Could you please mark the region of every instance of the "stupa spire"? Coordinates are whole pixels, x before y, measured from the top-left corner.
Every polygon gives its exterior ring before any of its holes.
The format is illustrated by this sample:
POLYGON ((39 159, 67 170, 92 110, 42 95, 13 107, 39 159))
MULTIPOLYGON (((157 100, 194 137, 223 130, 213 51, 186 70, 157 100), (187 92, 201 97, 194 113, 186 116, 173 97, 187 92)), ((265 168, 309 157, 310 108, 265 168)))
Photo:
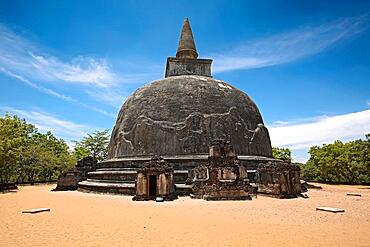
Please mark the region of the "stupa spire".
POLYGON ((194 40, 192 32, 188 18, 185 18, 183 24, 180 38, 176 55, 176 58, 180 58, 197 59, 198 55, 196 49, 194 40))
POLYGON ((186 75, 193 75, 211 77, 211 67, 212 59, 199 59, 197 53, 193 36, 190 26, 188 18, 185 18, 183 24, 177 51, 176 57, 168 57, 166 66, 165 77, 177 76, 186 75))

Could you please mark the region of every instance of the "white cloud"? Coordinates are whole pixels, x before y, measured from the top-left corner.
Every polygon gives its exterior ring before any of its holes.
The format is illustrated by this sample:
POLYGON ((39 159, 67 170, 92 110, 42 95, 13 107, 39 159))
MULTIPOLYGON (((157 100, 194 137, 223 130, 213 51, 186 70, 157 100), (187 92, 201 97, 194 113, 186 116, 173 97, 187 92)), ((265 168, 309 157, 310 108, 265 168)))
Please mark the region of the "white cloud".
MULTIPOLYGON (((36 83, 33 81, 56 82, 60 86, 60 82, 65 83, 72 83, 86 86, 89 88, 99 88, 108 92, 114 92, 108 89, 116 85, 118 78, 110 69, 106 61, 102 59, 96 60, 92 58, 80 56, 69 62, 63 62, 59 59, 50 55, 45 55, 37 44, 33 43, 10 30, 4 25, 0 24, 0 72, 6 75, 19 80, 31 87, 46 94, 53 96, 68 102, 74 103, 83 107, 113 118, 115 117, 115 114, 106 111, 79 101, 69 96, 59 93, 56 91, 36 83)), ((105 97, 108 98, 118 97, 112 94, 105 97)))
POLYGON ((161 75, 157 72, 161 70, 161 67, 155 66, 146 62, 141 61, 134 64, 126 62, 124 64, 126 71, 130 71, 130 73, 125 73, 126 76, 120 80, 124 85, 129 86, 125 88, 119 87, 95 88, 88 88, 84 92, 99 102, 104 102, 113 107, 117 109, 121 107, 123 103, 129 95, 129 91, 127 88, 134 86, 134 88, 141 84, 144 84, 150 81, 158 79, 161 75), (145 72, 141 73, 137 73, 136 70, 140 69, 145 68, 145 72))
POLYGON ((293 150, 293 155, 295 150, 300 153, 301 158, 308 158, 308 156, 302 156, 303 151, 307 151, 309 147, 326 143, 330 143, 336 140, 348 141, 354 139, 364 138, 366 133, 370 133, 370 110, 364 110, 364 111, 334 116, 322 116, 302 121, 294 121, 290 123, 278 124, 274 123, 268 128, 273 146, 278 147, 287 147, 293 150))
POLYGON ((78 102, 79 105, 83 106, 83 107, 99 113, 107 116, 111 118, 116 118, 117 115, 115 113, 109 112, 105 110, 89 105, 86 104, 81 102, 78 102))
POLYGON ((37 90, 47 94, 58 98, 68 102, 74 103, 81 106, 85 108, 113 118, 115 118, 116 115, 96 107, 80 102, 69 96, 64 95, 57 92, 53 90, 36 84, 27 79, 20 75, 11 72, 1 67, 0 66, 0 71, 9 76, 19 80, 23 82, 33 88, 37 90))
POLYGON ((93 90, 95 89, 86 90, 86 93, 96 100, 105 102, 114 107, 117 109, 119 109, 123 102, 125 101, 126 97, 119 92, 118 91, 117 89, 112 89, 106 88, 108 89, 93 90))
POLYGON ((67 82, 76 83, 89 84, 101 87, 107 87, 112 86, 117 79, 113 73, 110 69, 107 63, 104 59, 96 60, 92 58, 82 56, 75 58, 69 63, 64 63, 54 57, 47 57, 30 53, 30 56, 33 58, 32 65, 35 68, 39 71, 43 78, 51 80, 58 80, 67 82))
POLYGON ((41 111, 37 109, 31 110, 26 110, 9 107, 1 107, 0 110, 16 115, 21 118, 25 118, 27 122, 33 124, 42 132, 51 131, 54 135, 64 139, 67 143, 71 143, 72 140, 79 140, 88 133, 90 133, 97 129, 97 128, 88 125, 80 124, 75 123, 70 121, 61 119, 48 113, 41 111))
POLYGON ((53 83, 54 87, 64 87, 66 83, 78 85, 83 87, 75 87, 74 89, 86 94, 96 101, 106 104, 115 108, 119 108, 126 97, 127 93, 123 94, 122 85, 137 84, 141 84, 158 75, 159 67, 144 61, 131 62, 120 60, 115 62, 122 67, 125 72, 123 77, 112 71, 112 70, 105 59, 96 59, 89 57, 79 56, 69 61, 62 61, 60 58, 47 54, 41 46, 27 39, 19 32, 16 33, 4 25, 0 24, 0 71, 8 76, 15 78, 42 92, 66 101, 76 103, 83 107, 111 117, 116 117, 112 113, 84 103, 41 85, 47 83, 53 83), (141 72, 142 68, 145 68, 145 72, 141 72))
POLYGON ((0 66, 13 73, 32 79, 44 81, 61 81, 71 83, 76 83, 86 85, 91 85, 101 87, 108 87, 114 85, 118 80, 117 76, 113 73, 107 63, 104 59, 95 59, 93 58, 80 56, 71 60, 66 62, 54 56, 52 56, 41 51, 39 46, 15 33, 0 23, 0 66))
POLYGON ((316 54, 330 47, 334 44, 340 41, 351 37, 361 32, 365 29, 364 24, 367 20, 367 16, 359 16, 351 18, 343 19, 334 22, 314 27, 306 27, 262 39, 249 42, 236 46, 234 49, 211 55, 214 59, 213 71, 216 73, 227 71, 242 69, 248 69, 264 67, 287 63, 316 54))
POLYGON ((292 150, 292 158, 293 162, 306 163, 310 156, 308 153, 308 148, 304 148, 302 149, 298 149, 292 150))
POLYGON ((9 76, 19 80, 23 82, 29 86, 42 92, 50 95, 61 99, 66 101, 73 102, 75 101, 70 97, 59 93, 53 90, 43 87, 32 82, 22 76, 9 71, 4 68, 0 67, 0 71, 9 76))

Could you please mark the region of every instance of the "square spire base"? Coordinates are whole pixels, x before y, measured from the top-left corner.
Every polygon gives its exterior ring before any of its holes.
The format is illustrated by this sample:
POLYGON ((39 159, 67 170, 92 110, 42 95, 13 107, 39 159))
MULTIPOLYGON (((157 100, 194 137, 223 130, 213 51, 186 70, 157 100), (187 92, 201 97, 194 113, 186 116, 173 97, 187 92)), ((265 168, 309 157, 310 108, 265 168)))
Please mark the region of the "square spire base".
POLYGON ((196 75, 201 76, 212 77, 211 72, 211 68, 212 60, 210 59, 190 59, 182 58, 168 57, 166 66, 165 77, 175 76, 186 75, 196 75))

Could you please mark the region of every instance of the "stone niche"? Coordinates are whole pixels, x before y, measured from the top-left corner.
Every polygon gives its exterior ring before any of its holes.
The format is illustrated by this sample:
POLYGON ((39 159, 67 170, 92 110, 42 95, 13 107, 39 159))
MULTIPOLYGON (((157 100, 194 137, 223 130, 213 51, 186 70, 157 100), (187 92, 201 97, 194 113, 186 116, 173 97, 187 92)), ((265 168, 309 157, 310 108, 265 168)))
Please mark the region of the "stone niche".
POLYGON ((78 161, 74 169, 70 171, 68 171, 64 173, 59 177, 57 182, 57 186, 53 191, 77 190, 79 182, 87 179, 87 174, 88 172, 96 170, 97 161, 92 157, 90 156, 82 159, 78 161))
POLYGON ((193 193, 192 198, 202 198, 206 200, 251 200, 251 194, 255 194, 255 190, 249 183, 245 167, 241 165, 239 160, 238 160, 234 150, 230 143, 223 140, 214 140, 209 150, 209 154, 208 163, 199 166, 191 170, 189 174, 189 178, 187 182, 193 186, 192 189, 193 193))
POLYGON ((161 197, 164 200, 172 200, 176 199, 175 187, 174 185, 173 176, 174 172, 172 167, 168 165, 166 161, 162 158, 158 156, 154 156, 150 161, 145 164, 145 166, 137 171, 137 176, 135 182, 135 189, 136 193, 132 200, 142 201, 140 200, 156 200, 157 197, 161 197))
POLYGON ((269 194, 281 198, 295 198, 301 194, 300 171, 300 167, 297 165, 285 162, 269 162, 266 164, 260 164, 257 169, 256 176, 256 180, 258 187, 258 193, 269 194))

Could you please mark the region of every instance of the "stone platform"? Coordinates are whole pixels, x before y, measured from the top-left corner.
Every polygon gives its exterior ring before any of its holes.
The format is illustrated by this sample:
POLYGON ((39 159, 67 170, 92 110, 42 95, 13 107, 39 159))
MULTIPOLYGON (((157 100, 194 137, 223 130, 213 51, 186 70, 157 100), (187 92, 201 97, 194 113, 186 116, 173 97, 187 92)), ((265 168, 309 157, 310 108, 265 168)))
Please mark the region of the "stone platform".
MULTIPOLYGON (((135 195, 135 180, 138 169, 143 168, 144 164, 150 160, 152 156, 143 156, 139 157, 129 157, 117 158, 103 161, 98 163, 95 171, 91 171, 87 173, 87 179, 78 183, 78 190, 84 192, 107 193, 114 194, 131 195, 135 195)), ((174 168, 174 180, 176 193, 180 196, 188 196, 192 191, 192 186, 185 183, 188 178, 188 174, 190 170, 202 164, 206 164, 208 161, 208 154, 199 154, 197 155, 189 155, 163 156, 163 159, 174 168)), ((274 159, 258 156, 238 156, 238 158, 246 168, 250 181, 253 181, 258 164, 265 163, 272 161, 278 161, 274 159)))

